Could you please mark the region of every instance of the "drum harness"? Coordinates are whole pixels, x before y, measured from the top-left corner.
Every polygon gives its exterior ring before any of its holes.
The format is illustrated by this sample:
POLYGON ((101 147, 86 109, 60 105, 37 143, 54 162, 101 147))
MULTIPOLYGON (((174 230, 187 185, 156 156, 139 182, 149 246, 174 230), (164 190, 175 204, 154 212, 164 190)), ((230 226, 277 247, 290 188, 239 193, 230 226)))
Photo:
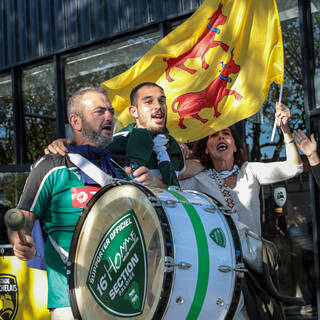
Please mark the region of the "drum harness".
MULTIPOLYGON (((116 185, 129 181, 113 178, 111 175, 107 174, 97 166, 91 162, 81 155, 76 153, 68 153, 69 160, 74 164, 102 187, 109 185, 116 185)), ((162 200, 155 196, 151 190, 143 185, 141 185, 144 189, 149 189, 148 200, 155 206, 160 206, 164 205, 168 207, 174 207, 178 204, 187 205, 196 205, 204 206, 204 204, 200 202, 193 201, 173 200, 162 200)), ((50 241, 52 245, 59 255, 64 264, 68 266, 71 265, 69 258, 69 253, 60 246, 57 243, 52 237, 51 235, 48 235, 50 241)), ((210 213, 220 210, 226 215, 232 215, 232 212, 227 208, 223 206, 211 206, 205 205, 204 210, 210 213)), ((111 162, 120 169, 128 176, 123 167, 122 167, 111 158, 111 162)), ((171 191, 176 190, 181 190, 175 186, 169 186, 167 189, 171 191)), ((191 192, 197 193, 196 191, 188 190, 191 192)), ((135 184, 139 185, 141 184, 135 182, 135 184)))

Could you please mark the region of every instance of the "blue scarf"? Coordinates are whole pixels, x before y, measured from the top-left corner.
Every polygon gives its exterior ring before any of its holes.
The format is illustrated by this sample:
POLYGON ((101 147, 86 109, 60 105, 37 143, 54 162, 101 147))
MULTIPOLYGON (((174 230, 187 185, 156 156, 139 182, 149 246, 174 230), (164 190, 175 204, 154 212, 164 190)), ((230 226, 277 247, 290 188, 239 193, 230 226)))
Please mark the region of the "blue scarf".
MULTIPOLYGON (((233 175, 234 173, 235 175, 239 174, 239 170, 240 170, 238 166, 236 165, 235 164, 231 170, 223 170, 219 172, 221 178, 225 179, 233 175)), ((216 175, 216 170, 211 168, 207 170, 209 176, 214 179, 216 175)))
MULTIPOLYGON (((106 149, 95 147, 88 145, 83 145, 79 146, 67 146, 69 153, 76 153, 81 155, 90 161, 101 169, 101 170, 115 178, 120 178, 119 174, 110 161, 111 155, 110 151, 106 149)), ((85 185, 92 184, 98 184, 94 180, 84 173, 82 170, 78 169, 78 172, 81 176, 82 180, 85 185)))

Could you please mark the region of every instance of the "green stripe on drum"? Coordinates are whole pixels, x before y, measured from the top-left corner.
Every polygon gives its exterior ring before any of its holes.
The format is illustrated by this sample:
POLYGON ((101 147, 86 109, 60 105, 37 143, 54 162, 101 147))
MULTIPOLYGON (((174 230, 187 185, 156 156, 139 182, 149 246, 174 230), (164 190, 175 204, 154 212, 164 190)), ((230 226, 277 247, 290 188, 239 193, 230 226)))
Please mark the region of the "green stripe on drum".
MULTIPOLYGON (((195 293, 189 312, 186 318, 187 320, 196 319, 198 318, 204 302, 208 285, 209 273, 209 251, 208 246, 207 239, 204 227, 197 211, 191 204, 182 204, 186 211, 191 221, 194 231, 197 245, 198 255, 198 275, 195 293)), ((174 191, 168 191, 180 201, 188 201, 185 197, 174 191)))

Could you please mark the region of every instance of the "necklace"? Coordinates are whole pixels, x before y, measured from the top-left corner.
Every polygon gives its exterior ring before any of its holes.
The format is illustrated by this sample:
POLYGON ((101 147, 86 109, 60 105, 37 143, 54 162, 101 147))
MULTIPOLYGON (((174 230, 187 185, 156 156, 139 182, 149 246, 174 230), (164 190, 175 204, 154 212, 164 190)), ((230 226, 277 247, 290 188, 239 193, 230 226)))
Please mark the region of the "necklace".
MULTIPOLYGON (((215 180, 215 181, 226 201, 228 208, 230 208, 231 213, 236 213, 235 205, 234 201, 231 196, 231 194, 226 183, 225 183, 223 178, 221 176, 220 172, 218 172, 214 169, 208 169, 207 172, 209 177, 215 180)), ((233 168, 237 167, 237 172, 233 172, 232 174, 228 175, 228 177, 234 174, 238 174, 239 172, 239 168, 235 165, 233 168)), ((225 171, 231 172, 234 170, 228 171, 230 170, 226 170, 225 171)))

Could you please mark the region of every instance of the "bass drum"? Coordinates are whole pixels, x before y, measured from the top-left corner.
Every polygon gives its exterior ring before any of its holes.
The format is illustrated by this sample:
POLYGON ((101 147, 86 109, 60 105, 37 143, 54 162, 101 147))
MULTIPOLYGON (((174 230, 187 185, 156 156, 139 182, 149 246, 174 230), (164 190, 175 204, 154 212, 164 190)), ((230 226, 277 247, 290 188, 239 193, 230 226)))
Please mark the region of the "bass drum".
POLYGON ((198 192, 175 189, 147 188, 139 184, 118 181, 114 184, 106 186, 97 192, 84 210, 76 227, 71 246, 68 269, 69 292, 74 318, 87 320, 96 319, 121 319, 125 318, 146 319, 232 319, 239 301, 241 280, 241 252, 239 238, 231 217, 223 213, 223 208, 216 200, 198 192))

